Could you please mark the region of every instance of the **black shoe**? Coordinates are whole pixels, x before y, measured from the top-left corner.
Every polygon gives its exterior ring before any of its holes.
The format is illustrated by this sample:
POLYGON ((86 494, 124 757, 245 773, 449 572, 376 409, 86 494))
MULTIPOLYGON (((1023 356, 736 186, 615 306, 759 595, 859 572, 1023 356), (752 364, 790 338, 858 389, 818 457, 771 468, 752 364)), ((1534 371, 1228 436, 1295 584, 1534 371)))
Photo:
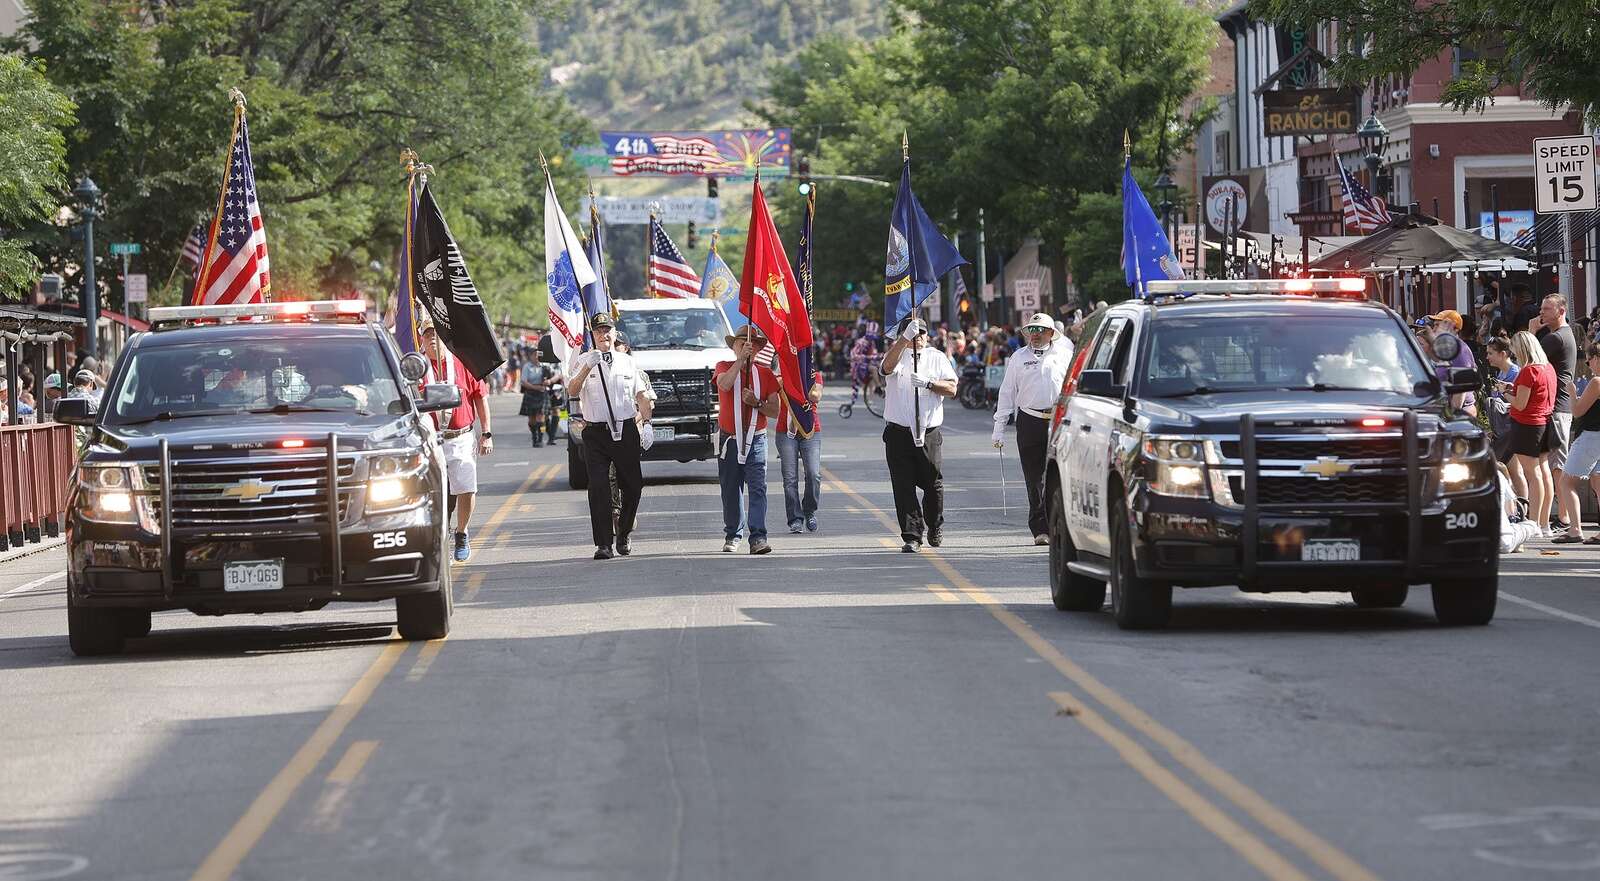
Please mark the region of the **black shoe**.
POLYGON ((629 537, 619 537, 616 542, 616 552, 623 556, 629 556, 631 553, 631 543, 629 537))
POLYGON ((607 560, 614 558, 614 552, 610 546, 598 546, 592 558, 596 560, 607 560))
POLYGON ((942 544, 942 529, 930 529, 928 534, 927 543, 932 547, 940 547, 942 544))
POLYGON ((904 553, 916 553, 920 551, 920 541, 907 541, 902 545, 901 552, 904 553))

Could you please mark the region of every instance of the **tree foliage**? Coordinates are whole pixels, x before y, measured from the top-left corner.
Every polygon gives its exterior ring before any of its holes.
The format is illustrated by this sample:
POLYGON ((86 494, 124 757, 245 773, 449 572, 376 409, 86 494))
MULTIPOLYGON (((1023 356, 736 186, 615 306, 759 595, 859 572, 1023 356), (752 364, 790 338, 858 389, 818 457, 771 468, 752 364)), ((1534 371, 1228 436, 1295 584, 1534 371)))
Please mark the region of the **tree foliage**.
POLYGON ((1250 13, 1269 20, 1308 25, 1336 20, 1358 36, 1333 58, 1332 74, 1345 84, 1360 85, 1386 75, 1409 75, 1424 63, 1457 46, 1465 50, 1466 58, 1443 92, 1442 100, 1461 110, 1482 110, 1502 87, 1522 83, 1545 104, 1555 107, 1571 104, 1585 113, 1591 123, 1600 123, 1600 41, 1596 40, 1600 9, 1593 0, 1440 0, 1428 3, 1398 2, 1394 0, 1253 0, 1250 13))
MULTIPOLYGON (((1116 194, 1121 173, 1123 131, 1130 131, 1140 159, 1156 164, 1160 145, 1175 152, 1190 133, 1179 108, 1202 82, 1217 30, 1205 14, 1177 0, 897 0, 901 18, 893 34, 872 42, 818 40, 801 53, 793 71, 774 75, 762 113, 771 124, 793 124, 799 150, 821 133, 814 171, 872 175, 888 181, 898 180, 901 132, 909 133, 915 188, 925 207, 947 229, 975 229, 977 210, 985 208, 990 244, 1008 249, 1037 234, 1048 251, 1064 249, 1078 278, 1108 279, 1120 258, 1097 237, 1076 234, 1084 224, 1104 222, 1101 199, 1080 210, 1086 196, 1116 194)), ((842 281, 881 278, 886 221, 895 191, 824 184, 826 220, 819 220, 819 251, 846 260, 842 267, 818 268, 819 290, 842 290, 842 281)), ((1088 292, 1095 298, 1113 298, 1123 286, 1088 292)), ((778 203, 790 217, 798 199, 785 198, 778 203)))
POLYGON ((8 53, 0 56, 0 298, 23 292, 37 280, 38 260, 26 249, 26 242, 12 234, 17 224, 44 222, 58 205, 57 195, 64 187, 66 143, 62 130, 73 122, 73 103, 47 80, 40 64, 8 53))
MULTIPOLYGON (((545 65, 526 37, 532 18, 547 11, 542 0, 207 0, 107 4, 90 0, 38 0, 29 4, 32 16, 7 48, 45 60, 50 80, 77 103, 79 124, 68 132, 67 161, 74 174, 90 173, 106 194, 107 212, 95 237, 144 243, 147 273, 166 279, 191 228, 214 209, 231 117, 226 90, 238 86, 248 97, 253 149, 277 291, 293 296, 390 289, 404 201, 398 151, 410 145, 438 169, 433 183, 495 319, 542 316, 542 243, 535 211, 542 185, 536 152, 559 154, 586 136, 586 126, 559 96, 544 87, 545 65)), ((74 246, 58 231, 41 237, 40 256, 57 269, 75 263, 74 246)), ((576 200, 575 173, 563 185, 576 200)))

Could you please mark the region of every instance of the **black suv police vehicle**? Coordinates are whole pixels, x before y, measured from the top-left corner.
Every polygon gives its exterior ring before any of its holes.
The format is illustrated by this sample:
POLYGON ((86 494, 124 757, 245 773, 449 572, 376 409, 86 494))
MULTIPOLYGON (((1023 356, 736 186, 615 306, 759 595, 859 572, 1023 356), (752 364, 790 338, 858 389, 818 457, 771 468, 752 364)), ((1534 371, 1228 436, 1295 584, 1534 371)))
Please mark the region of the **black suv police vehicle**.
MULTIPOLYGON (((1477 390, 1476 371, 1434 364, 1392 309, 1364 298, 1360 279, 1162 282, 1151 284, 1151 298, 1112 306, 1085 336, 1082 369, 1064 388, 1046 467, 1052 597, 1059 610, 1101 609, 1109 583, 1114 619, 1124 628, 1162 627, 1170 620, 1173 587, 1236 585, 1246 591, 1348 590, 1362 607, 1395 607, 1405 602, 1409 585, 1430 583, 1436 617, 1446 624, 1485 624, 1496 610, 1500 518, 1497 474, 1485 432, 1451 407, 1451 397, 1477 390)), ((1434 342, 1434 355, 1449 356, 1452 337, 1434 342)))
POLYGON ((368 319, 361 300, 151 309, 153 331, 133 336, 119 360, 102 399, 62 399, 55 418, 90 430, 67 508, 68 619, 71 648, 79 656, 118 652, 126 638, 148 634, 152 611, 184 608, 203 615, 313 610, 333 601, 396 600, 399 632, 406 639, 438 639, 448 632, 451 603, 443 458, 428 412, 461 404, 455 385, 427 385, 418 397, 411 392, 428 368, 421 355, 399 356, 387 332, 368 319))

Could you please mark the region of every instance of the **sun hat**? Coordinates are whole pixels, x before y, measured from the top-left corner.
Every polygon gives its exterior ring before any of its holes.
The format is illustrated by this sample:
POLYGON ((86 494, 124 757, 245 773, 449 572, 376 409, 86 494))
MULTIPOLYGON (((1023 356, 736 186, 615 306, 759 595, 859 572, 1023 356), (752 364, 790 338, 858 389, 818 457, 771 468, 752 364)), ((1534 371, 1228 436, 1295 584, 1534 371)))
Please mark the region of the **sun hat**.
POLYGON ((1047 314, 1040 312, 1032 315, 1021 329, 1025 331, 1037 329, 1037 330, 1054 332, 1056 330, 1055 323, 1047 314))
POLYGON ((62 379, 59 373, 51 373, 45 378, 43 386, 45 390, 62 388, 62 379))

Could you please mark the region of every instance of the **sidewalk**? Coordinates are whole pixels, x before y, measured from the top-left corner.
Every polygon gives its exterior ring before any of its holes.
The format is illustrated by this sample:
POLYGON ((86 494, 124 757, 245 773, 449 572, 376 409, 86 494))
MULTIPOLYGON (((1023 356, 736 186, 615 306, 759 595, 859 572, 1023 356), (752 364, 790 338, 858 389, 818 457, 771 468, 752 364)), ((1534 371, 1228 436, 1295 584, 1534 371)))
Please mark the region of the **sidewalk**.
POLYGON ((0 552, 0 566, 4 566, 7 562, 64 546, 65 542, 64 536, 58 536, 54 538, 45 538, 41 541, 36 543, 28 543, 0 552))

